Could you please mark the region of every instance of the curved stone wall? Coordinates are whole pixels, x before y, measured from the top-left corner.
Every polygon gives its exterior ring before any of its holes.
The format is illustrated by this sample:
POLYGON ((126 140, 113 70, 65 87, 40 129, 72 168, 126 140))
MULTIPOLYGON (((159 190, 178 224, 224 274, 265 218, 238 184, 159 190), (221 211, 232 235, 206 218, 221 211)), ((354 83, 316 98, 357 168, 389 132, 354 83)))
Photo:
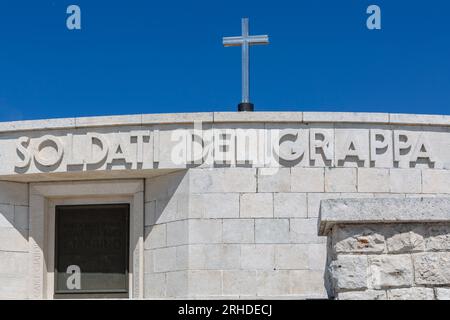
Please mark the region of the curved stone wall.
MULTIPOLYGON (((318 235, 317 225, 321 200, 348 198, 356 199, 450 197, 450 116, 347 113, 257 113, 213 113, 100 117, 0 123, 0 180, 12 181, 26 191, 29 183, 79 180, 140 179, 145 182, 145 220, 143 282, 145 298, 204 297, 264 297, 319 298, 333 297, 333 288, 327 280, 327 256, 326 235, 318 235)), ((0 237, 7 237, 15 227, 14 223, 0 225, 0 237)), ((10 197, 9 181, 0 186, 0 193, 10 197)), ((0 277, 9 277, 8 270, 0 265, 0 277)), ((25 225, 23 212, 18 211, 18 219, 25 225)), ((24 294, 22 286, 16 291, 24 294)), ((14 213, 8 220, 16 219, 14 213)))

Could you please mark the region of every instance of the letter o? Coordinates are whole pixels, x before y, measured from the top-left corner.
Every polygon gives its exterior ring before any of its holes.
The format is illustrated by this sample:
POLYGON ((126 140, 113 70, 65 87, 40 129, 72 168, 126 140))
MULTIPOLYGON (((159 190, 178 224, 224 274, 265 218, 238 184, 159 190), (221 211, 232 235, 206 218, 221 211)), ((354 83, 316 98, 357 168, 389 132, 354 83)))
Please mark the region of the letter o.
POLYGON ((60 162, 62 158, 64 153, 63 146, 60 140, 56 137, 50 135, 46 135, 41 138, 35 149, 34 160, 39 164, 46 167, 50 167, 55 165, 60 162), (41 152, 43 148, 47 147, 47 145, 53 147, 56 151, 56 156, 48 157, 42 156, 41 152))

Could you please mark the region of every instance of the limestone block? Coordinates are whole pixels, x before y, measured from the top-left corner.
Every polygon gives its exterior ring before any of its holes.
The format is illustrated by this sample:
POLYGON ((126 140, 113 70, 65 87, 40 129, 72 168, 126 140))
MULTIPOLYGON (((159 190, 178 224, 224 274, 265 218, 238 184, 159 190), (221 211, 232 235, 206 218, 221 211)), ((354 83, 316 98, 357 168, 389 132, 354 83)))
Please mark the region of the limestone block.
POLYGON ((387 249, 389 253, 399 253, 414 252, 423 251, 425 248, 425 243, 424 238, 425 228, 422 226, 416 226, 412 227, 408 225, 401 227, 394 227, 395 234, 390 235, 386 240, 387 249))
POLYGON ((152 201, 158 199, 162 199, 169 198, 176 194, 187 192, 189 187, 189 178, 185 170, 175 172, 159 176, 146 179, 145 184, 145 201, 147 202, 152 201))
POLYGON ((213 194, 195 194, 191 195, 190 200, 190 217, 205 218, 239 218, 239 193, 215 193, 213 194))
POLYGON ((321 244, 326 243, 327 237, 323 236, 317 236, 317 222, 318 224, 317 218, 308 218, 306 219, 290 219, 290 243, 302 243, 306 244, 313 243, 319 243, 321 244))
POLYGON ((156 223, 156 201, 149 201, 151 202, 146 202, 144 208, 145 208, 144 219, 144 225, 146 226, 150 226, 156 223))
POLYGON ((26 275, 4 275, 0 273, 0 299, 24 299, 28 298, 28 283, 26 275))
POLYGON ((240 257, 241 253, 239 245, 227 244, 216 244, 210 245, 203 244, 199 245, 189 245, 189 268, 197 270, 225 270, 240 269, 240 257))
POLYGON ((390 192, 389 175, 389 169, 363 168, 358 168, 358 192, 372 192, 376 193, 385 192, 390 192))
POLYGON ((241 245, 241 268, 247 270, 273 270, 275 263, 275 250, 274 245, 254 244, 256 245, 241 245))
POLYGON ((290 284, 289 291, 290 294, 296 296, 302 296, 306 298, 317 299, 326 299, 328 298, 324 282, 324 271, 306 270, 289 270, 289 280, 290 284))
POLYGON ((170 247, 168 248, 161 248, 153 250, 153 256, 154 272, 160 272, 177 271, 177 262, 176 247, 170 247))
POLYGON ((422 170, 423 184, 423 193, 441 193, 450 194, 450 170, 422 170))
POLYGON ((304 245, 292 244, 287 244, 283 245, 275 245, 275 269, 308 269, 308 257, 306 248, 304 245))
POLYGON ((14 228, 4 227, 0 227, 0 251, 28 252, 29 248, 28 241, 28 230, 22 230, 14 228))
POLYGON ((189 284, 188 271, 177 271, 175 272, 170 272, 166 273, 166 296, 171 297, 184 298, 188 296, 189 284))
POLYGON ((413 259, 415 274, 415 282, 420 285, 450 285, 450 252, 444 252, 436 253, 430 252, 426 252, 422 253, 413 254, 413 259))
POLYGON ((4 204, 21 205, 28 206, 28 184, 24 183, 16 183, 12 182, 0 181, 0 204, 4 204))
POLYGON ((319 215, 322 200, 333 199, 338 199, 342 196, 338 193, 310 193, 307 195, 308 211, 308 218, 317 218, 319 215))
POLYGON ((223 271, 223 294, 226 295, 249 296, 256 296, 256 289, 257 285, 256 280, 256 271, 238 270, 231 270, 229 271, 223 271))
POLYGON ((390 179, 390 192, 395 193, 422 193, 422 180, 421 171, 418 169, 389 169, 390 179))
POLYGON ((273 209, 273 193, 245 193, 241 194, 240 203, 240 217, 247 218, 270 218, 274 216, 273 209))
POLYGON ((187 244, 189 240, 189 229, 188 220, 183 220, 179 221, 176 221, 167 223, 166 225, 167 231, 166 236, 167 242, 167 246, 176 246, 184 244, 187 244))
POLYGON ((327 261, 327 248, 326 243, 322 243, 318 244, 310 244, 304 245, 305 249, 307 253, 308 265, 308 269, 311 270, 317 270, 322 272, 325 270, 327 261))
POLYGON ((302 193, 276 193, 272 196, 274 196, 274 217, 299 218, 307 218, 307 205, 306 194, 302 193))
POLYGON ((376 229, 362 225, 344 225, 333 228, 332 240, 333 242, 333 248, 336 253, 381 253, 385 251, 385 242, 384 235, 379 233, 376 229))
POLYGON ((433 289, 429 288, 416 287, 412 288, 408 288, 392 289, 387 291, 387 294, 388 300, 434 300, 434 294, 433 289))
POLYGON ((397 199, 393 198, 387 199, 350 199, 330 200, 322 201, 321 206, 319 229, 319 234, 326 234, 336 223, 340 224, 344 223, 348 224, 355 223, 363 224, 366 223, 409 223, 413 222, 420 223, 432 223, 445 222, 449 221, 450 213, 450 200, 447 198, 427 198, 415 198, 397 199))
POLYGON ((324 168, 305 168, 295 167, 291 169, 291 192, 324 192, 324 168))
POLYGON ((290 291, 290 275, 289 271, 285 270, 273 270, 271 271, 257 271, 257 295, 265 297, 272 296, 278 296, 289 295, 290 291))
POLYGON ((291 187, 290 182, 291 184, 291 177, 290 168, 258 168, 258 192, 290 192, 291 187))
POLYGON ((144 279, 144 297, 147 298, 162 298, 166 296, 166 274, 164 273, 160 273, 154 274, 156 273, 152 274, 145 274, 144 279))
POLYGON ((325 168, 325 192, 357 192, 357 168, 325 168))
POLYGON ((192 296, 216 296, 221 295, 222 291, 222 271, 208 270, 196 270, 194 271, 189 271, 188 275, 189 279, 189 294, 192 296))
POLYGON ((28 271, 28 253, 22 252, 6 252, 0 251, 0 274, 7 275, 5 274, 14 275, 26 275, 28 271))
POLYGON ((218 243, 222 242, 222 220, 194 219, 188 221, 189 233, 189 243, 194 244, 199 244, 206 243, 204 244, 218 243))
POLYGON ((435 288, 436 298, 438 300, 450 300, 450 288, 435 288))
POLYGON ((386 300, 387 296, 386 291, 382 290, 367 290, 363 291, 356 291, 344 292, 338 293, 337 298, 339 300, 386 300))
POLYGON ((256 169, 248 168, 216 168, 212 169, 190 169, 190 191, 193 193, 215 193, 238 192, 256 192, 256 169))
POLYGON ((152 249, 156 248, 165 247, 166 245, 166 226, 167 225, 164 224, 160 225, 155 225, 148 227, 145 228, 145 232, 144 247, 146 249, 152 249))
POLYGON ((8 205, 0 204, 0 227, 5 228, 13 228, 14 226, 14 206, 12 205, 8 205))
POLYGON ((339 255, 336 260, 332 261, 329 267, 335 290, 339 291, 344 290, 362 290, 367 288, 367 275, 368 263, 367 256, 363 255, 339 255))
POLYGON ((433 251, 443 251, 445 250, 450 251, 450 224, 431 224, 428 229, 428 234, 425 242, 426 250, 433 251))
POLYGON ((255 224, 253 219, 223 219, 223 243, 254 243, 255 239, 254 240, 255 235, 254 232, 255 224))
POLYGON ((20 206, 16 205, 15 207, 14 205, 14 226, 17 228, 26 230, 29 229, 29 207, 27 206, 20 206))
POLYGON ((413 282, 413 268, 411 256, 406 254, 404 255, 388 255, 370 256, 368 257, 369 267, 369 274, 370 278, 369 281, 372 288, 379 289, 387 288, 411 286, 413 282))
POLYGON ((289 243, 289 219, 255 219, 255 243, 274 243, 278 244, 285 243, 289 243))
POLYGON ((154 273, 154 260, 153 258, 154 250, 144 250, 144 273, 154 273))

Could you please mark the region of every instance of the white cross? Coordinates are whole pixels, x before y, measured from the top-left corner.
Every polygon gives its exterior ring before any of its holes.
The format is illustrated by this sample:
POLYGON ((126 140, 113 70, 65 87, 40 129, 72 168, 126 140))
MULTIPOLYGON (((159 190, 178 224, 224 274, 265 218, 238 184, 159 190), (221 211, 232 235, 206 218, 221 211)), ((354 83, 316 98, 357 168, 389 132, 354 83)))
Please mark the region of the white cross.
POLYGON ((242 36, 230 37, 223 37, 223 44, 225 47, 236 46, 242 46, 242 103, 250 103, 249 92, 249 46, 254 45, 260 45, 269 43, 269 39, 268 35, 249 36, 249 27, 248 18, 242 18, 242 36))

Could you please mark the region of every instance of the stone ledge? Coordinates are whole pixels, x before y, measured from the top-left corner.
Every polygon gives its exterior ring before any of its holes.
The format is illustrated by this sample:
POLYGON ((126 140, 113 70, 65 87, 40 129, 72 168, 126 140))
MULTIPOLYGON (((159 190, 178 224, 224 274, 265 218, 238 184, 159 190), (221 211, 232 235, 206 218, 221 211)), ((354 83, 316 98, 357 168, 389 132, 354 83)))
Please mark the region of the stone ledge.
POLYGON ((406 199, 382 198, 376 199, 346 199, 324 200, 321 202, 319 219, 319 235, 327 235, 333 226, 337 224, 350 224, 389 223, 425 223, 446 222, 450 222, 450 199, 446 198, 408 198, 406 199))
POLYGON ((0 122, 0 133, 9 132, 54 129, 65 129, 93 127, 140 125, 193 123, 195 121, 200 121, 208 123, 284 123, 290 122, 299 123, 360 123, 427 126, 450 126, 450 116, 442 115, 400 114, 378 113, 348 112, 232 112, 201 112, 199 113, 179 113, 157 114, 145 114, 87 117, 52 119, 32 120, 5 122, 0 122))

